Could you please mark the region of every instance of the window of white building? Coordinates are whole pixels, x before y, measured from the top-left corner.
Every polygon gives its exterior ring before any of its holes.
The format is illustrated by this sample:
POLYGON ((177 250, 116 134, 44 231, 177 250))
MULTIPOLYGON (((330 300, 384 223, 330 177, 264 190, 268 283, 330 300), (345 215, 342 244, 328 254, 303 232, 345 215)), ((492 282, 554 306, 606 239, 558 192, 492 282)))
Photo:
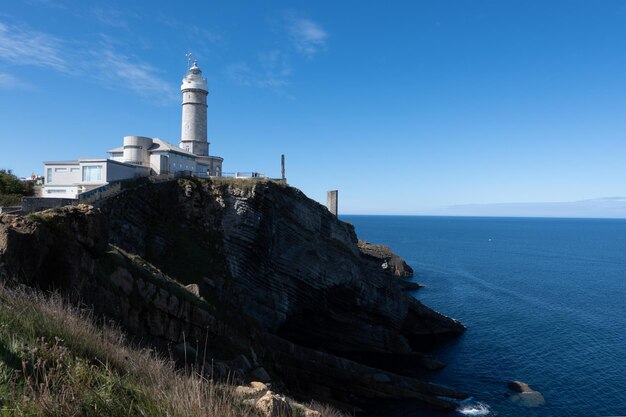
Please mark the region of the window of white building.
POLYGON ((102 181, 102 165, 95 165, 91 166, 82 166, 82 182, 91 182, 102 181))
POLYGON ((46 179, 46 183, 48 183, 52 182, 52 172, 53 172, 52 168, 47 168, 46 179))

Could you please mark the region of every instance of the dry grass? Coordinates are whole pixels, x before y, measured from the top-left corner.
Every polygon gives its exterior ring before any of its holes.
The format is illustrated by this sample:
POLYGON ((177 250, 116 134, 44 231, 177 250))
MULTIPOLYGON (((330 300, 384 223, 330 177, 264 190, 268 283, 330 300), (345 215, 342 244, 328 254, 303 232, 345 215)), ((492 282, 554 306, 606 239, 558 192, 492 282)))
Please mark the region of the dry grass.
MULTIPOLYGON (((234 386, 215 382, 204 377, 204 370, 191 367, 185 370, 176 369, 175 363, 147 349, 141 349, 129 344, 121 331, 113 325, 105 323, 97 325, 90 311, 74 307, 57 294, 48 295, 26 288, 11 288, 0 284, 0 416, 74 416, 211 417, 260 417, 259 411, 234 393, 234 386)), ((309 407, 320 412, 323 417, 347 417, 335 409, 318 403, 311 403, 309 407)), ((292 414, 297 417, 302 413, 294 406, 292 414)))
POLYGON ((0 287, 0 416, 40 416, 218 416, 223 417, 256 416, 257 412, 234 396, 229 386, 214 383, 202 376, 202 372, 176 370, 173 363, 148 350, 139 349, 129 345, 120 331, 108 325, 97 326, 89 314, 70 305, 57 296, 45 296, 29 290, 0 287))

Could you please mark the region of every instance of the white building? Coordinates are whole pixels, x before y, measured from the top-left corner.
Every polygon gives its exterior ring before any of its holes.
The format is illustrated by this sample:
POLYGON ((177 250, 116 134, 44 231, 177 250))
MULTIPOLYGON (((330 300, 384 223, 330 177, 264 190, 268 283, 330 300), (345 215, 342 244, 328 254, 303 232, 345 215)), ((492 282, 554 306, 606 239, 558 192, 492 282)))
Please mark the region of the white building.
POLYGON ((207 106, 206 101, 208 93, 207 81, 194 61, 182 81, 181 90, 183 96, 182 109, 182 130, 181 139, 178 147, 158 138, 151 138, 139 136, 126 136, 123 140, 123 146, 108 151, 110 157, 106 159, 82 159, 70 161, 45 161, 45 178, 42 197, 59 198, 77 198, 79 194, 115 181, 147 176, 182 173, 202 177, 221 176, 223 158, 209 155, 209 143, 207 139, 207 106))

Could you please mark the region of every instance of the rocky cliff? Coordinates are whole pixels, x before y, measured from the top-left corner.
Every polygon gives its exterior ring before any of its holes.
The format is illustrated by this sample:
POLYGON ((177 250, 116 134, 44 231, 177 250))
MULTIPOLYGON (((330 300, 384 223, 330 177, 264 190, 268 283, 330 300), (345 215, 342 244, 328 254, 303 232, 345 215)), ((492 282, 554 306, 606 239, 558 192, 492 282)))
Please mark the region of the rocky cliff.
POLYGON ((294 396, 313 397, 338 404, 354 404, 370 398, 414 398, 442 407, 454 407, 454 399, 464 398, 465 394, 388 371, 390 357, 413 358, 415 365, 432 364, 419 353, 427 344, 460 334, 464 329, 459 322, 433 311, 405 293, 402 278, 409 270, 400 258, 378 248, 360 247, 353 227, 341 221, 297 190, 274 182, 256 181, 182 179, 177 181, 144 184, 104 202, 100 207, 82 206, 50 210, 25 217, 0 215, 0 272, 4 279, 61 291, 122 324, 137 340, 197 361, 212 361, 215 377, 231 372, 242 378, 271 380, 294 396), (382 257, 389 267, 381 267, 382 257))

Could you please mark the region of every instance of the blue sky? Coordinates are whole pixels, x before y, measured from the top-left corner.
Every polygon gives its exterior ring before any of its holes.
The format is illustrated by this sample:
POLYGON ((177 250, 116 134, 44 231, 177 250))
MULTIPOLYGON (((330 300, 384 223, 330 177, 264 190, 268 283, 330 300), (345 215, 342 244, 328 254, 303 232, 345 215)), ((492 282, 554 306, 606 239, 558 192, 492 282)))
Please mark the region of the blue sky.
POLYGON ((120 145, 124 135, 157 136, 176 144, 180 135, 180 82, 187 65, 185 53, 192 51, 209 81, 209 134, 211 153, 225 157, 224 171, 260 171, 275 177, 280 174, 280 153, 286 154, 288 181, 322 203, 327 189, 339 189, 341 213, 430 214, 451 205, 526 202, 564 202, 626 195, 626 4, 622 1, 385 1, 222 2, 19 0, 0 5, 0 167, 11 168, 20 176, 42 171, 42 160, 103 157, 106 150, 120 145))

